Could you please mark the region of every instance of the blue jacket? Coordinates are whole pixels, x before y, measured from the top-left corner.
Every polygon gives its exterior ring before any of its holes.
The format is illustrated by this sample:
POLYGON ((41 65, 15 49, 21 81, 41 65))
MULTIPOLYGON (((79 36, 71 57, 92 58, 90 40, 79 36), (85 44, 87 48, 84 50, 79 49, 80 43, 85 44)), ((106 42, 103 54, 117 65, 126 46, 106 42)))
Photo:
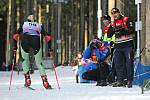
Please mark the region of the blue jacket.
MULTIPOLYGON (((104 49, 103 47, 105 46, 102 46, 99 48, 94 49, 94 52, 98 59, 98 61, 104 61, 105 59, 105 57, 106 59, 109 54, 110 56, 110 50, 106 45, 104 49), (101 49, 102 47, 102 51, 101 49)), ((91 55, 92 52, 92 49, 89 45, 84 51, 83 54, 83 58, 87 59, 91 58, 92 53, 91 55)))

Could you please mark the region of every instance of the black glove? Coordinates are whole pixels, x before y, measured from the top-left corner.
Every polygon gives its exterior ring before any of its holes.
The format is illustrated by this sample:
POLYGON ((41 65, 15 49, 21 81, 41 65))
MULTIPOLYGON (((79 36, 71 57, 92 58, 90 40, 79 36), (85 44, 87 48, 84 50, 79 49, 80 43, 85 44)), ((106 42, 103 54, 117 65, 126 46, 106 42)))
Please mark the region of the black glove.
POLYGON ((96 43, 92 42, 91 44, 90 42, 90 47, 94 49, 98 47, 97 46, 96 43))
POLYGON ((117 38, 121 37, 121 33, 119 32, 115 32, 115 37, 117 38))
POLYGON ((112 41, 110 41, 109 45, 112 46, 113 46, 114 42, 112 41))
POLYGON ((126 32, 125 28, 115 28, 115 34, 116 38, 118 38, 122 36, 122 35, 126 35, 127 31, 126 32))

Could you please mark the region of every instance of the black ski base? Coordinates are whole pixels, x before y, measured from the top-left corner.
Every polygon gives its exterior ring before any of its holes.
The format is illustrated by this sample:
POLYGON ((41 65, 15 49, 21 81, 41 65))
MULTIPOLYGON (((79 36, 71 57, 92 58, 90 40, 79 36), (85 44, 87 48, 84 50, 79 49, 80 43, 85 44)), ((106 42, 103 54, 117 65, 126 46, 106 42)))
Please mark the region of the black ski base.
POLYGON ((36 90, 37 89, 30 87, 32 86, 26 86, 24 85, 25 88, 32 90, 36 90))
POLYGON ((51 90, 55 88, 53 88, 46 88, 46 90, 51 90))
MULTIPOLYGON (((30 86, 25 86, 24 84, 24 86, 20 88, 18 86, 17 89, 19 89, 24 88, 35 91, 36 89, 30 86)), ((55 88, 50 87, 48 88, 44 88, 47 90, 53 90, 55 88)))

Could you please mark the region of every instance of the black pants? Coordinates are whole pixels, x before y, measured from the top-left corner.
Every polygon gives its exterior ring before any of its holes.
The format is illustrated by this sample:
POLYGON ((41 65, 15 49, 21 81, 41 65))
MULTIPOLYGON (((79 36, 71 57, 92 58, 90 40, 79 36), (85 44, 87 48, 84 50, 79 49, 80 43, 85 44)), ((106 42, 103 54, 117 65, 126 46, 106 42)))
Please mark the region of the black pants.
POLYGON ((111 83, 112 81, 112 83, 115 82, 117 80, 117 76, 114 62, 114 48, 111 48, 111 63, 112 61, 111 67, 111 71, 109 79, 111 83))
POLYGON ((23 49, 26 53, 29 53, 30 51, 31 48, 34 52, 34 56, 35 55, 39 52, 40 48, 40 37, 35 35, 34 37, 34 35, 22 34, 21 39, 21 45, 23 49))
POLYGON ((87 72, 83 73, 82 77, 84 78, 82 79, 90 80, 99 81, 104 80, 105 82, 107 78, 109 73, 109 69, 107 64, 106 63, 102 63, 98 65, 97 64, 98 68, 96 69, 94 69, 87 72))
POLYGON ((118 79, 117 81, 119 82, 123 82, 126 77, 128 81, 132 81, 133 79, 134 68, 133 67, 133 51, 132 47, 125 47, 123 48, 116 48, 114 52, 114 59, 115 67, 118 79))

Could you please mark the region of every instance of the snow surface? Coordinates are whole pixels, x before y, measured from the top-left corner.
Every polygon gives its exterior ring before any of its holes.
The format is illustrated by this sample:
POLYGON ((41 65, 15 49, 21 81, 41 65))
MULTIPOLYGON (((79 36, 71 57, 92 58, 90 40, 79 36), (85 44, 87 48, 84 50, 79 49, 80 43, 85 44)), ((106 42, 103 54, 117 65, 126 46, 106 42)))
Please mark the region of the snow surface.
POLYGON ((77 84, 75 81, 75 77, 74 73, 71 68, 72 67, 64 67, 60 66, 62 67, 57 67, 57 71, 60 85, 60 90, 58 89, 56 81, 54 72, 51 70, 50 69, 46 70, 48 77, 48 79, 53 88, 55 89, 51 90, 47 90, 42 86, 42 82, 40 78, 39 72, 37 71, 33 74, 31 75, 32 81, 32 87, 36 89, 35 91, 27 89, 23 87, 24 83, 24 77, 22 71, 18 76, 16 71, 15 73, 14 71, 12 85, 10 92, 9 89, 9 82, 10 72, 0 72, 0 100, 150 100, 150 91, 147 91, 143 94, 141 94, 141 89, 137 86, 133 86, 133 88, 113 87, 109 86, 105 87, 99 87, 95 86, 96 83, 89 84, 85 83, 80 84, 82 83, 77 84))

